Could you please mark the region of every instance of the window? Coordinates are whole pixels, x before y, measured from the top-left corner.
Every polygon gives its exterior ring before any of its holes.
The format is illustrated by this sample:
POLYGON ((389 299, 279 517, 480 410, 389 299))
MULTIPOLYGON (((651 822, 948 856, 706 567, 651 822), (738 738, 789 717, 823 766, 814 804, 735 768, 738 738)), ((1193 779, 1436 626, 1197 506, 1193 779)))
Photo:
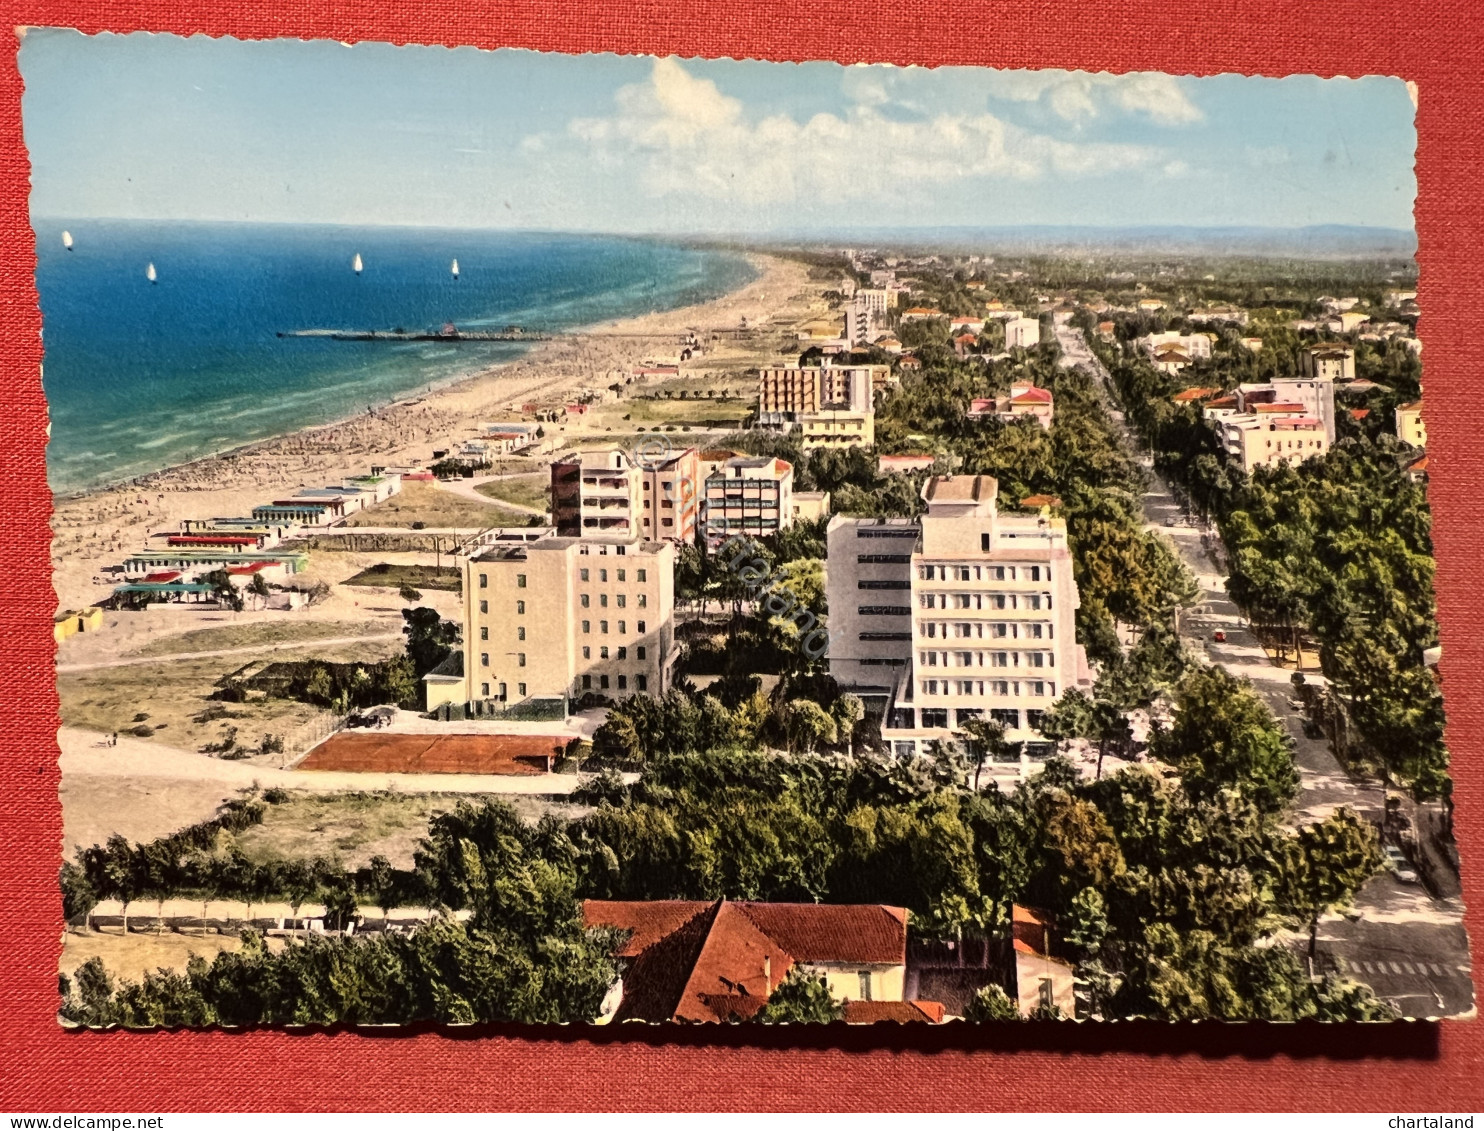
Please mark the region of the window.
POLYGON ((991 654, 991 666, 998 667, 1007 667, 1009 663, 1008 653, 1004 652, 995 652, 991 654))
POLYGON ((607 582, 608 578, 608 571, 605 569, 599 569, 599 582, 607 582))
POLYGON ((617 630, 620 635, 626 634, 627 630, 627 622, 623 620, 619 620, 617 630))
POLYGON ((490 683, 481 683, 481 698, 489 698, 490 692, 490 683))
POLYGON ((485 573, 479 573, 479 588, 488 588, 488 575, 485 573))
POLYGON ((627 659, 627 647, 620 646, 617 650, 617 659, 621 661, 627 659))
POLYGON ((1002 680, 990 681, 990 686, 991 694, 1002 696, 1008 696, 1010 692, 1009 682, 1002 680))
POLYGON ((523 698, 527 695, 527 685, 522 682, 517 684, 517 695, 523 698))
POLYGON ((583 633, 591 633, 591 622, 588 620, 583 620, 581 623, 583 633))
POLYGON ((590 646, 582 646, 582 656, 584 660, 591 660, 591 650, 590 646))
POLYGON ((526 641, 526 630, 524 626, 517 627, 517 637, 518 641, 526 641))
POLYGON ((931 651, 922 652, 922 662, 927 666, 937 666, 937 652, 931 651))
POLYGON ((636 577, 638 582, 642 583, 647 580, 647 571, 642 568, 636 571, 636 577))
POLYGON ((637 689, 642 692, 647 690, 647 675, 640 674, 636 678, 637 689))
POLYGON ((599 625, 600 633, 605 634, 609 633, 609 622, 606 620, 600 620, 599 625))
POLYGON ((518 666, 522 667, 526 666, 526 653, 518 653, 518 666))
POLYGON ((626 607, 626 597, 623 593, 616 596, 616 601, 617 607, 622 608, 626 607))
POLYGON ((506 700, 507 696, 507 685, 505 682, 501 682, 498 687, 499 699, 502 701, 506 700))
POLYGON ((637 632, 642 635, 646 630, 646 622, 642 620, 637 622, 637 632))
POLYGON ((993 721, 999 722, 1009 729, 1019 729, 1020 721, 1020 713, 1018 709, 1010 708, 994 708, 989 712, 993 721))
POLYGON ((860 999, 864 1001, 871 1001, 871 973, 867 970, 863 970, 858 973, 859 985, 860 999))
POLYGON ((590 607, 590 596, 585 593, 580 595, 580 606, 584 608, 590 607))
POLYGON ((580 571, 580 580, 587 583, 590 579, 590 574, 589 569, 583 567, 580 571))
POLYGON ((1025 603, 1025 607, 1031 610, 1039 610, 1041 607, 1041 596, 1036 594, 1029 594, 1024 597, 1025 603))
POLYGON ((516 602, 516 611, 518 615, 524 615, 526 610, 524 600, 520 600, 516 602))
POLYGON ((605 674, 600 676, 600 689, 607 690, 610 685, 610 677, 605 674))
POLYGON ((990 539, 990 534, 987 532, 981 532, 981 552, 990 552, 991 548, 990 539))
POLYGON ((628 676, 620 674, 617 678, 617 686, 618 690, 627 690, 627 682, 628 676))
POLYGON ((481 614, 488 614, 488 600, 481 599, 479 603, 479 610, 481 614))
POLYGON ((522 588, 526 587, 526 574, 516 574, 516 585, 518 588, 522 588))
POLYGON ((609 650, 608 646, 601 646, 599 652, 599 658, 605 660, 609 659, 609 650))
POLYGON ((592 679, 591 675, 582 675, 582 687, 585 691, 591 689, 592 683, 592 679))
POLYGON ((480 631, 480 639, 483 641, 487 641, 489 637, 488 634, 488 626, 481 626, 480 631))
POLYGON ((482 653, 480 658, 482 667, 489 667, 489 653, 482 653))
POLYGON ((647 650, 645 646, 638 646, 636 649, 636 658, 641 661, 645 660, 647 655, 647 650))
POLYGON ((1040 668, 1046 666, 1046 658, 1044 653, 1036 652, 1026 653, 1027 666, 1040 668))
POLYGON ((1027 637, 1033 639, 1040 639, 1043 635, 1043 627, 1039 622, 1025 625, 1027 637))
POLYGON ((621 583, 626 580, 626 570, 622 569, 618 569, 616 572, 616 580, 621 583))
POLYGON ((948 727, 948 708, 923 708, 922 713, 922 725, 924 729, 948 727))
POLYGON ((957 568, 957 579, 961 581, 967 581, 971 579, 971 572, 969 566, 961 566, 957 568))
POLYGON ((608 607, 608 594, 599 594, 599 603, 600 607, 608 607))
MULTIPOLYGON (((1040 566, 1029 567, 1029 579, 1033 581, 1038 581, 1042 580, 1042 571, 1040 566)), ((1049 567, 1048 569, 1048 581, 1049 579, 1049 567)))

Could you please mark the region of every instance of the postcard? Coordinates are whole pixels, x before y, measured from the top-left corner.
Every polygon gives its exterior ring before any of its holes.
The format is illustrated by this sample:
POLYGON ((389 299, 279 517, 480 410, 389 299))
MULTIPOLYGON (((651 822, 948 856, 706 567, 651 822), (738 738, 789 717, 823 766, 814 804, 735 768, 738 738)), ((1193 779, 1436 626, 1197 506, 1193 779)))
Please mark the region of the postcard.
POLYGON ((20 51, 49 415, 64 850, 59 1023, 80 1027, 1097 1021, 1118 1019, 1375 1021, 1473 1015, 1440 679, 1414 224, 1415 91, 1399 80, 899 68, 27 30, 20 51))

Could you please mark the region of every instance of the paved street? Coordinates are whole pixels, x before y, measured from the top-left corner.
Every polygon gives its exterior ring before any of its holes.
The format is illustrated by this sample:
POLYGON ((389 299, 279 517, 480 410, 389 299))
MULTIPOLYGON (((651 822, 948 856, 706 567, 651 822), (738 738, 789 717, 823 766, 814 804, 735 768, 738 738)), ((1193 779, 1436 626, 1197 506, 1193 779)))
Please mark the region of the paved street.
MULTIPOLYGON (((1321 920, 1317 958, 1319 969, 1334 971, 1363 982, 1409 1017, 1437 1017, 1472 1012, 1474 1001, 1462 904, 1458 899, 1435 899, 1419 884, 1404 884, 1388 871, 1367 883, 1348 912, 1321 920)), ((1250 678, 1294 740, 1300 790, 1291 819, 1296 826, 1324 819, 1337 805, 1346 804, 1379 820, 1386 799, 1383 783, 1356 779, 1345 771, 1325 740, 1306 738, 1291 684, 1292 672, 1273 665, 1226 594, 1226 578, 1217 565, 1223 553, 1216 531, 1184 524, 1184 515, 1166 483, 1151 471, 1152 484, 1143 501, 1147 526, 1169 536, 1202 588, 1201 604, 1181 617, 1180 634, 1187 644, 1230 672, 1250 678), (1213 640, 1216 630, 1225 632, 1225 643, 1213 640)), ((1084 368, 1099 379, 1115 422, 1124 423, 1114 404, 1108 375, 1077 329, 1057 327, 1064 364, 1084 368)), ((1324 682, 1317 670, 1304 672, 1310 682, 1324 682)), ((1317 668, 1317 656, 1308 654, 1305 662, 1317 668)), ((1138 444, 1125 427, 1127 441, 1137 450, 1138 444)))

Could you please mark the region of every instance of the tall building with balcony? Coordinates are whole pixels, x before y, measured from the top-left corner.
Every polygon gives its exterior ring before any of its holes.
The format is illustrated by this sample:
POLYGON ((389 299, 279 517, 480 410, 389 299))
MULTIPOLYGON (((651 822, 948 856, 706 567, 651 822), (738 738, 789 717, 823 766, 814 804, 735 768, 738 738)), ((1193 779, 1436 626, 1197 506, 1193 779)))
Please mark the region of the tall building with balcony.
POLYGON ((802 432, 803 446, 871 446, 874 442, 874 392, 887 387, 892 373, 888 365, 832 365, 804 366, 795 364, 762 368, 759 377, 758 424, 767 429, 802 432))
POLYGON ((1080 604, 1063 520, 997 513, 995 480, 987 476, 948 476, 929 479, 922 490, 928 513, 913 521, 834 517, 827 531, 827 588, 831 630, 830 673, 882 715, 882 738, 898 757, 927 752, 930 741, 955 741, 968 719, 987 716, 1004 724, 1010 742, 1038 744, 1041 715, 1064 690, 1090 682, 1085 654, 1075 639, 1075 611, 1080 604))
POLYGON ((688 448, 677 452, 668 450, 654 455, 642 453, 637 463, 622 450, 588 451, 551 465, 553 523, 559 536, 629 540, 635 538, 688 542, 694 537, 702 502, 697 449, 688 448))
POLYGON ((705 481, 705 527, 708 546, 715 549, 736 534, 756 538, 776 533, 793 522, 793 466, 783 459, 760 457, 741 457, 726 460, 705 481))
POLYGON ((640 539, 623 542, 554 536, 519 544, 495 544, 468 555, 463 562, 463 631, 462 682, 428 680, 428 709, 451 703, 475 715, 522 709, 539 717, 562 717, 573 712, 586 697, 620 699, 639 692, 659 696, 671 689, 678 651, 673 626, 674 544, 640 539))

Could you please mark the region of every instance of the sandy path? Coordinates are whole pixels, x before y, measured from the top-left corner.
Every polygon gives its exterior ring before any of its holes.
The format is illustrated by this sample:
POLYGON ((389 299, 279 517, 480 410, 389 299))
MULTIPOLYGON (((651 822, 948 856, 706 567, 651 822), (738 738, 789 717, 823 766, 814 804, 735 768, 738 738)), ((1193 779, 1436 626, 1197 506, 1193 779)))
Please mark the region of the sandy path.
POLYGON ((325 485, 378 464, 422 464, 435 447, 453 447, 480 434, 479 422, 520 417, 523 403, 556 409, 584 390, 599 392, 643 361, 677 361, 680 335, 688 329, 719 329, 760 324, 811 288, 806 265, 756 254, 750 258, 761 274, 751 283, 712 302, 603 325, 534 347, 526 357, 346 420, 301 431, 162 471, 127 485, 57 501, 53 518, 54 581, 61 609, 81 607, 108 594, 114 581, 97 576, 99 566, 117 561, 157 530, 178 528, 182 519, 247 514, 254 505, 306 485, 325 485))

